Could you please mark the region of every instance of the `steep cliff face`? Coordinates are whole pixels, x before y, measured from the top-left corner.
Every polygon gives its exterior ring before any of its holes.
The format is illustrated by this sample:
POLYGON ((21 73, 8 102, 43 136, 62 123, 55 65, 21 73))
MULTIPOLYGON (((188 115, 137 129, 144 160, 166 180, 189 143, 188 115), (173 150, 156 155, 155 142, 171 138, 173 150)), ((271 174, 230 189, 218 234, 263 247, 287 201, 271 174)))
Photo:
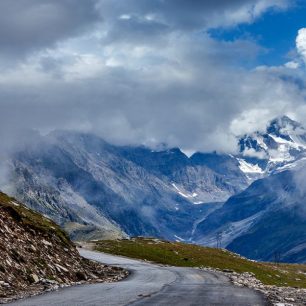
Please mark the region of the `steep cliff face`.
POLYGON ((126 274, 122 270, 105 266, 82 259, 77 250, 63 231, 52 221, 30 210, 14 199, 0 192, 0 302, 6 302, 13 298, 18 298, 37 293, 46 290, 74 284, 78 282, 93 280, 94 281, 111 281, 122 278, 126 274))

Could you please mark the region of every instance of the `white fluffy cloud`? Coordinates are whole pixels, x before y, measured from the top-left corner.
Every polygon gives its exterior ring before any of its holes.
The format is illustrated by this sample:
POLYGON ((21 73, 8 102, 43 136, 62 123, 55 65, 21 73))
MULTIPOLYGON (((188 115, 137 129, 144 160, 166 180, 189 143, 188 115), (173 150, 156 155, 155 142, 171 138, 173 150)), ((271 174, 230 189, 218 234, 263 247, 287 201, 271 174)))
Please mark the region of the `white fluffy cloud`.
POLYGON ((35 51, 42 48, 53 46, 59 41, 78 35, 88 29, 101 20, 101 17, 96 8, 97 1, 93 0, 80 1, 78 0, 0 0, 0 55, 4 56, 17 58, 35 51))
POLYGON ((300 54, 304 61, 306 61, 306 28, 301 28, 298 32, 298 34, 296 40, 296 47, 299 54, 300 54))

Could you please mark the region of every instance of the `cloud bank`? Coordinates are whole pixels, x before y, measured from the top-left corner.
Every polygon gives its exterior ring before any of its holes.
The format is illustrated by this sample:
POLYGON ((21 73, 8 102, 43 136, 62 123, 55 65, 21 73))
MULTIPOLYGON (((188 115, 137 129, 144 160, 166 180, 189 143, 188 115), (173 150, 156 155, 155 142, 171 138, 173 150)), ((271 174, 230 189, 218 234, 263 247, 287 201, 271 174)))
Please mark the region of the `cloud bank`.
POLYGON ((209 29, 234 27, 242 23, 251 23, 267 12, 288 9, 292 3, 284 0, 266 1, 221 1, 154 0, 150 1, 132 0, 119 1, 109 0, 94 1, 56 0, 5 0, 0 2, 0 133, 2 137, 14 136, 21 129, 34 129, 45 132, 57 129, 67 129, 91 131, 111 142, 122 144, 145 144, 153 147, 163 143, 189 150, 212 151, 234 151, 236 147, 235 136, 259 128, 265 129, 266 121, 284 113, 302 117, 306 112, 305 104, 304 73, 299 63, 306 55, 303 39, 304 31, 300 31, 296 42, 299 57, 281 67, 245 68, 256 62, 257 55, 266 51, 253 40, 242 39, 231 41, 215 40, 209 34, 209 29))

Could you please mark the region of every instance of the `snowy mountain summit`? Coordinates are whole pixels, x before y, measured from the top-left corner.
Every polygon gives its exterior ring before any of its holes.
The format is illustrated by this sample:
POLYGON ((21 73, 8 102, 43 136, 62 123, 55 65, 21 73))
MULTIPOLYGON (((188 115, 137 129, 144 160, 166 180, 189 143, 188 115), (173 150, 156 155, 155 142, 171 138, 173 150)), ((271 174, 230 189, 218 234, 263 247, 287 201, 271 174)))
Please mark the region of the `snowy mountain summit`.
POLYGON ((291 119, 287 116, 282 116, 271 121, 267 127, 265 132, 258 132, 258 131, 240 138, 239 143, 240 155, 238 159, 240 164, 240 168, 244 173, 249 174, 249 178, 257 178, 272 173, 282 171, 287 169, 294 168, 300 164, 300 162, 306 158, 306 130, 301 124, 291 119))

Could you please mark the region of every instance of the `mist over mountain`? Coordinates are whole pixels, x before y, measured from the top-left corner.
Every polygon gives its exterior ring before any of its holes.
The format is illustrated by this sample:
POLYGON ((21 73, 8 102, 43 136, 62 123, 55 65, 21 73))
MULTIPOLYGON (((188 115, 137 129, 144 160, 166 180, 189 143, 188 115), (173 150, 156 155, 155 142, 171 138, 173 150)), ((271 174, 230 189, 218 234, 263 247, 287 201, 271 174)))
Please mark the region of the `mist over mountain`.
POLYGON ((173 239, 177 236, 186 239, 190 236, 194 222, 199 219, 219 204, 195 205, 201 203, 216 202, 221 199, 227 198, 234 193, 232 186, 217 173, 204 166, 190 169, 188 158, 178 149, 161 152, 153 152, 148 149, 129 147, 117 147, 109 144, 94 135, 70 132, 56 132, 46 137, 42 137, 24 149, 15 153, 8 163, 9 180, 4 188, 27 203, 33 208, 49 216, 67 229, 74 238, 79 237, 101 238, 110 236, 141 235, 149 235, 173 239), (198 173, 191 186, 181 186, 179 179, 178 169, 183 169, 183 174, 188 178, 189 172, 198 173), (141 165, 139 150, 143 150, 142 155, 143 159, 155 159, 154 155, 160 155, 160 171, 153 164, 146 167, 141 165), (206 182, 204 191, 198 196, 193 189, 197 178, 200 184, 206 182), (128 154, 137 156, 138 163, 132 161, 128 154), (171 160, 175 161, 175 165, 171 165, 171 160), (168 171, 164 166, 168 164, 168 171))
POLYGON ((154 150, 144 146, 119 146, 108 143, 96 135, 78 132, 56 131, 44 136, 36 134, 30 137, 31 141, 22 143, 15 151, 7 156, 5 168, 6 176, 1 188, 6 192, 25 202, 28 206, 50 217, 68 231, 72 239, 90 239, 113 238, 132 236, 151 236, 215 246, 217 233, 222 233, 222 246, 255 259, 270 260, 276 250, 282 252, 284 260, 295 261, 304 261, 303 235, 299 235, 304 228, 303 217, 295 218, 300 225, 300 229, 296 231, 289 228, 295 216, 295 210, 302 209, 304 193, 301 193, 300 182, 291 178, 303 172, 303 161, 306 156, 306 134, 302 125, 285 116, 271 121, 264 132, 255 132, 237 138, 238 154, 205 153, 197 152, 188 157, 178 148, 154 150), (286 244, 283 235, 288 232, 292 233, 290 244, 286 244), (273 238, 274 244, 260 242, 257 236, 267 241, 273 238), (266 235, 263 231, 270 225, 266 235), (271 232, 279 238, 270 237, 271 232), (289 253, 298 248, 295 254, 289 253), (294 204, 288 206, 287 201, 294 204))

